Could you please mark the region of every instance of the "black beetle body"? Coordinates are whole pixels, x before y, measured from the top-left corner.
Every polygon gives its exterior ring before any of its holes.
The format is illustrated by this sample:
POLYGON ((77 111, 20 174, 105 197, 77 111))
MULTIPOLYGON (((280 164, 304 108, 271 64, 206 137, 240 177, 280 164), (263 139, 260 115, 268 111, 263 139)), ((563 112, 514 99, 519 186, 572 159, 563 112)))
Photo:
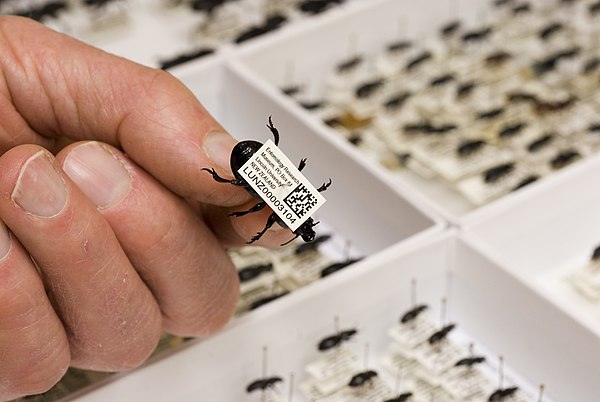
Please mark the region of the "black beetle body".
POLYGON ((250 393, 259 390, 263 391, 269 388, 273 388, 276 384, 284 380, 280 377, 272 377, 268 378, 260 379, 254 381, 248 385, 246 389, 247 393, 250 393))
POLYGON ((318 350, 322 352, 325 351, 330 350, 339 346, 344 342, 349 340, 357 333, 357 329, 351 329, 347 330, 341 331, 339 333, 322 339, 318 344, 318 350))
POLYGON ((428 341, 430 345, 434 345, 446 339, 448 335, 456 326, 455 324, 450 324, 445 326, 441 329, 433 334, 428 338, 428 341))
MULTIPOLYGON (((233 185, 242 187, 254 197, 260 199, 262 199, 258 194, 237 171, 264 145, 262 143, 252 140, 240 141, 233 149, 230 158, 230 166, 235 179, 231 180, 220 177, 217 173, 214 168, 203 168, 202 170, 206 171, 212 175, 214 180, 220 183, 228 183, 233 185)), ((306 242, 314 241, 316 234, 313 228, 320 222, 315 222, 312 218, 308 218, 304 223, 293 232, 295 236, 287 242, 282 244, 282 246, 300 237, 306 242)), ((264 228, 254 236, 246 243, 250 244, 260 239, 266 232, 270 228, 276 223, 285 228, 288 227, 274 211, 268 218, 264 228)), ((238 217, 260 211, 266 207, 267 203, 262 200, 248 210, 231 213, 230 216, 238 217)), ((274 127, 271 116, 269 116, 269 122, 267 126, 273 135, 275 145, 279 144, 279 131, 274 127)), ((331 178, 317 189, 318 193, 324 191, 332 184, 331 178)), ((306 165, 306 159, 301 159, 298 169, 300 172, 306 165)))
POLYGON ((518 387, 508 387, 510 388, 500 389, 496 390, 488 399, 489 402, 499 402, 511 397, 518 391, 518 387))
POLYGON ((485 362, 486 358, 482 356, 473 356, 475 357, 470 357, 461 359, 455 363, 454 367, 472 367, 475 365, 485 362))
POLYGON ((378 376, 377 372, 376 372, 372 370, 368 370, 357 374, 353 376, 348 384, 349 387, 354 388, 360 387, 369 382, 373 379, 378 376))
POLYGON ((404 313, 399 321, 403 324, 413 321, 420 315, 429 308, 427 305, 418 305, 408 310, 405 314, 404 313))
POLYGON ((411 399, 413 395, 411 392, 406 392, 408 393, 403 393, 394 398, 385 400, 384 402, 405 402, 411 399))

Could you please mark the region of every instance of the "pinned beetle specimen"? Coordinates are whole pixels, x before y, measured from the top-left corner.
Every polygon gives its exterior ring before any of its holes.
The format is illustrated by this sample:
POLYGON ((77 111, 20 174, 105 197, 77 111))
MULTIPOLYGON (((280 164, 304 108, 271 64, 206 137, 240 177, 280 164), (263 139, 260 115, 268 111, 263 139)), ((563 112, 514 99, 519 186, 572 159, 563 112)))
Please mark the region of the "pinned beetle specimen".
POLYGON ((406 71, 411 71, 415 69, 433 58, 433 54, 429 51, 423 51, 423 52, 414 57, 413 59, 409 60, 405 67, 406 71))
POLYGON ((274 376, 276 377, 272 377, 261 379, 255 380, 247 386, 246 391, 247 393, 251 393, 258 390, 263 391, 267 389, 272 388, 278 383, 284 380, 280 377, 274 376))
POLYGON ((330 350, 339 346, 343 343, 351 339, 354 335, 358 334, 356 329, 350 329, 348 330, 340 331, 339 333, 322 339, 318 344, 318 350, 323 352, 324 351, 330 350))
POLYGON ((370 81, 366 82, 358 86, 355 90, 355 96, 358 98, 367 98, 373 95, 377 91, 383 87, 385 80, 380 78, 370 81))
POLYGON ((430 345, 434 345, 439 343, 447 338, 449 334, 456 326, 455 324, 450 324, 443 327, 443 328, 438 331, 434 333, 428 338, 428 342, 430 345))
POLYGON ((262 35, 277 29, 287 21, 287 19, 285 16, 276 14, 271 16, 266 20, 264 24, 260 25, 253 26, 244 31, 240 35, 233 41, 238 44, 262 35))
POLYGON ((358 258, 356 259, 349 259, 345 261, 341 262, 334 263, 328 266, 323 269, 322 270, 320 274, 321 278, 328 276, 343 269, 352 264, 361 260, 363 258, 358 258))
POLYGON ((168 69, 186 62, 200 58, 214 53, 215 50, 211 48, 200 48, 200 49, 186 53, 180 54, 170 59, 163 60, 159 62, 161 69, 168 69))
POLYGON ((560 153, 550 162, 553 169, 560 169, 581 158, 581 154, 574 150, 567 150, 560 153))
POLYGON ((429 308, 427 305, 418 305, 408 310, 405 314, 404 313, 399 321, 403 324, 414 321, 418 316, 429 308))
POLYGON ((475 365, 480 364, 486 361, 486 358, 482 356, 473 356, 475 357, 470 357, 461 359, 455 363, 454 367, 472 367, 475 365))
POLYGON ((354 388, 361 387, 366 384, 371 382, 372 380, 378 376, 378 373, 372 370, 368 370, 357 374, 353 376, 348 384, 349 387, 354 388))
POLYGON ((254 310, 262 306, 282 297, 290 293, 286 291, 281 293, 271 295, 260 299, 255 301, 249 306, 249 310, 254 310))
POLYGON ((406 402, 410 400, 411 399, 413 395, 411 392, 406 392, 408 393, 403 393, 393 398, 385 400, 384 402, 406 402))
POLYGON ((264 273, 273 271, 273 263, 267 263, 265 264, 258 264, 247 267, 242 269, 238 272, 238 276, 241 283, 250 281, 258 277, 264 273))
POLYGON ((496 118, 500 116, 505 112, 505 108, 499 107, 501 108, 496 108, 484 111, 479 113, 476 117, 477 120, 491 120, 496 118))
POLYGON ((336 5, 340 4, 344 2, 344 0, 305 0, 301 2, 297 6, 302 12, 313 15, 319 14, 323 12, 336 5))
POLYGON ((500 402, 506 400, 511 397, 518 391, 518 387, 508 387, 510 388, 499 389, 492 393, 488 399, 489 402, 500 402))
POLYGON ((475 154, 486 145, 486 142, 482 140, 472 140, 461 143, 456 150, 459 157, 466 158, 475 154))
POLYGON ((355 56, 338 64, 336 68, 338 73, 346 73, 351 71, 358 67, 363 61, 363 57, 359 56, 355 56))
POLYGON ((512 191, 515 191, 520 189, 530 184, 539 180, 539 176, 535 175, 529 175, 518 184, 514 187, 512 191))
MULTIPOLYGON (((201 169, 211 174, 214 180, 220 183, 227 183, 243 188, 256 198, 261 199, 258 194, 237 171, 261 148, 263 144, 257 141, 252 140, 240 141, 233 149, 230 158, 230 166, 235 178, 231 180, 219 176, 213 167, 201 169)), ((290 240, 282 245, 287 244, 300 236, 306 242, 313 241, 316 235, 313 227, 319 224, 309 217, 304 223, 293 232, 295 236, 290 240)), ((266 232, 270 228, 276 223, 283 227, 287 227, 281 218, 274 212, 268 218, 265 227, 248 241, 248 245, 260 239, 266 232)), ((252 213, 260 211, 268 205, 265 201, 260 201, 248 210, 231 213, 230 216, 240 217, 252 213)), ((270 115, 267 126, 273 135, 275 145, 279 144, 279 132, 274 126, 270 115)), ((332 183, 331 179, 316 190, 323 193, 332 183)), ((301 159, 298 169, 300 172, 306 165, 306 159, 301 159)))
POLYGON ((494 183, 514 171, 515 168, 514 163, 506 163, 486 170, 483 174, 484 182, 490 184, 494 183))

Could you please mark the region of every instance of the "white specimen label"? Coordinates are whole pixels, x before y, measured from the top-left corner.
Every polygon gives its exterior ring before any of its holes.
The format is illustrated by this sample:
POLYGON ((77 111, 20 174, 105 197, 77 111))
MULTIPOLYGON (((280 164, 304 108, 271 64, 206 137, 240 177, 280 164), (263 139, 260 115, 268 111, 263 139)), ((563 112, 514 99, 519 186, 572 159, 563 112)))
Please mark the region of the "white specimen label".
POLYGON ((237 171, 256 192, 293 232, 327 201, 289 159, 272 141, 269 140, 237 171))

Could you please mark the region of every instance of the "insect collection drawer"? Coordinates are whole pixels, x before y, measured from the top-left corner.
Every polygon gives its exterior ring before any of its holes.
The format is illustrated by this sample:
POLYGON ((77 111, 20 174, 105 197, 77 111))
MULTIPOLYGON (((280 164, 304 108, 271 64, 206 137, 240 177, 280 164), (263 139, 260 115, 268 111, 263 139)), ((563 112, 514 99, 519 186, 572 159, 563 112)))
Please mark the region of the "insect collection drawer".
MULTIPOLYGON (((272 138, 271 122, 280 134, 280 147, 295 165, 307 157, 304 174, 316 187, 331 180, 326 203, 315 216, 317 239, 312 243, 297 241, 274 252, 256 247, 229 251, 239 273, 242 297, 234 320, 223 332, 203 341, 164 337, 165 348, 140 369, 117 375, 72 395, 67 382, 37 400, 117 401, 410 402, 597 402, 597 375, 600 371, 600 191, 596 181, 600 163, 600 0, 419 0, 225 0, 117 0, 105 2, 68 1, 46 10, 34 1, 32 17, 87 42, 147 65, 163 67, 183 82, 234 137, 263 143, 272 138)), ((1 12, 18 14, 24 3, 0 1, 1 12)))

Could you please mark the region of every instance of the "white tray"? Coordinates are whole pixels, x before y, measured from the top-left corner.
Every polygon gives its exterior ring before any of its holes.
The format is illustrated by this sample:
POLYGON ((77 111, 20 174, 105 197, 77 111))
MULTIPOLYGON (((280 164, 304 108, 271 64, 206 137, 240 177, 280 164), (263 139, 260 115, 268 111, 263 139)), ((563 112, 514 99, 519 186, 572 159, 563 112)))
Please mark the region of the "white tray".
POLYGON ((362 163, 340 150, 316 133, 312 125, 299 119, 284 106, 280 105, 254 88, 245 78, 237 75, 220 57, 209 60, 195 62, 174 70, 174 75, 183 81, 228 130, 239 139, 253 139, 263 142, 272 136, 265 126, 269 115, 273 115, 273 120, 281 135, 280 148, 294 161, 308 156, 307 166, 303 172, 317 187, 331 177, 334 183, 324 195, 328 201, 317 214, 330 226, 352 242, 357 248, 368 254, 378 251, 406 238, 431 230, 440 230, 444 225, 439 217, 429 209, 408 200, 401 189, 393 188, 379 178, 372 172, 364 169, 362 163))
POLYGON ((520 200, 512 200, 473 217, 466 227, 467 234, 480 249, 484 249, 505 267, 513 275, 537 291, 548 301, 574 317, 600 337, 600 306, 589 301, 575 291, 566 277, 587 263, 594 248, 600 244, 600 187, 597 182, 600 169, 600 155, 585 161, 571 169, 556 176, 548 186, 535 188, 520 200))
POLYGON ((520 191, 505 196, 482 207, 476 207, 462 195, 441 181, 425 179, 407 169, 392 173, 379 164, 364 157, 362 153, 327 127, 315 116, 298 105, 296 101, 282 93, 279 88, 285 85, 286 67, 293 63, 294 82, 306 84, 313 90, 325 87, 325 79, 337 63, 354 55, 351 50, 369 55, 380 51, 386 44, 399 39, 399 25, 406 38, 419 40, 437 38, 439 28, 445 23, 458 18, 467 25, 491 14, 490 7, 491 1, 465 0, 424 0, 418 1, 373 0, 353 4, 341 13, 313 19, 300 26, 293 26, 281 33, 247 45, 230 56, 239 60, 236 67, 257 88, 278 103, 289 107, 293 113, 320 128, 318 132, 327 140, 343 151, 363 160, 366 166, 393 186, 405 188, 417 193, 416 197, 420 204, 430 205, 448 221, 459 226, 476 210, 486 210, 496 204, 503 204, 506 199, 523 197, 531 187, 548 186, 554 179, 553 175, 537 182, 520 191))
MULTIPOLYGON (((295 372, 298 381, 304 380, 303 365, 316 358, 316 342, 332 330, 332 316, 339 315, 343 327, 357 325, 360 332, 357 348, 361 349, 363 342, 371 342, 371 363, 376 367, 389 343, 386 331, 410 305, 408 291, 412 277, 418 280, 419 301, 436 305, 443 295, 449 298, 448 317, 486 349, 504 356, 508 365, 534 385, 542 382, 546 384, 548 400, 587 402, 597 401, 596 376, 600 369, 600 343, 599 339, 475 249, 451 231, 425 239, 413 240, 393 247, 358 265, 355 269, 338 274, 330 280, 300 290, 276 303, 267 306, 253 316, 240 319, 231 325, 220 335, 202 342, 194 342, 182 351, 116 379, 99 389, 81 397, 77 401, 203 401, 236 402, 257 400, 246 395, 244 389, 247 384, 261 374, 261 349, 266 344, 269 348, 269 373, 286 377, 290 371, 295 372)), ((301 402, 305 401, 298 393, 293 400, 301 402)))

